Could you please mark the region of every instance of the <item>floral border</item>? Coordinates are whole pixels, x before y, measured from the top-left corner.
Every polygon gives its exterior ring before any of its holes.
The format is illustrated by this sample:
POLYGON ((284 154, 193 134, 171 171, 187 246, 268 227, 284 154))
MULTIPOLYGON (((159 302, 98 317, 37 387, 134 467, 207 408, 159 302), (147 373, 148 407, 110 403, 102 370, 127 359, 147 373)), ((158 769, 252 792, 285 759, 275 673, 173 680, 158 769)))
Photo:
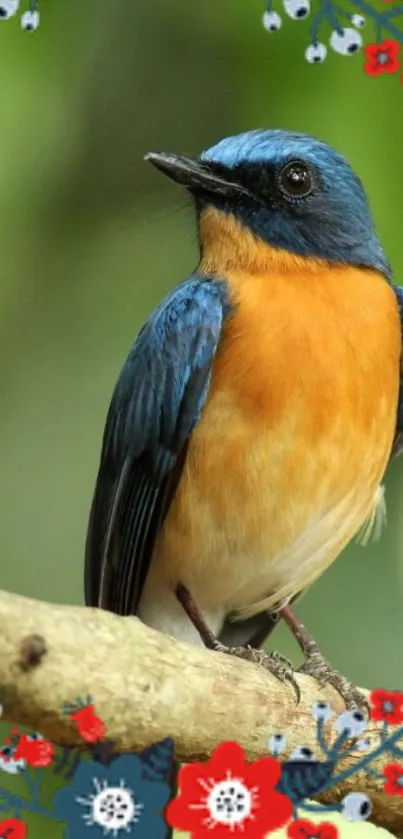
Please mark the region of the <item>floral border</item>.
POLYGON ((338 804, 322 806, 311 800, 363 770, 382 782, 385 793, 392 796, 403 794, 403 691, 372 691, 370 699, 370 718, 381 723, 380 730, 369 738, 366 734, 369 721, 360 710, 345 711, 337 717, 328 703, 317 701, 312 708, 316 737, 316 753, 305 745, 298 746, 287 759, 281 759, 288 746, 283 733, 269 734, 267 755, 249 764, 241 746, 236 741, 219 744, 207 762, 183 765, 179 773, 179 793, 172 798, 170 779, 174 764, 174 744, 171 737, 152 745, 138 754, 117 754, 115 743, 107 738, 106 728, 90 696, 65 704, 62 711, 75 725, 86 750, 58 749, 39 733, 26 734, 13 727, 0 752, 0 771, 21 776, 25 781, 28 799, 0 788, 0 835, 9 839, 24 839, 29 834, 23 813, 34 813, 46 819, 65 823, 64 839, 87 839, 92 828, 94 837, 107 836, 117 839, 130 836, 136 839, 149 835, 156 839, 165 839, 169 825, 199 838, 260 839, 283 826, 289 839, 338 839, 338 828, 327 820, 314 825, 308 817, 313 813, 321 817, 337 812, 350 821, 364 821, 371 816, 372 805, 368 796, 357 791, 348 792, 338 804), (50 807, 43 806, 41 790, 45 771, 50 771, 65 782, 56 792, 50 807), (346 769, 340 769, 341 760, 353 752, 363 755, 346 769), (325 726, 332 720, 335 740, 330 746, 324 736, 325 726), (381 773, 373 768, 374 761, 383 756, 386 760, 381 773))

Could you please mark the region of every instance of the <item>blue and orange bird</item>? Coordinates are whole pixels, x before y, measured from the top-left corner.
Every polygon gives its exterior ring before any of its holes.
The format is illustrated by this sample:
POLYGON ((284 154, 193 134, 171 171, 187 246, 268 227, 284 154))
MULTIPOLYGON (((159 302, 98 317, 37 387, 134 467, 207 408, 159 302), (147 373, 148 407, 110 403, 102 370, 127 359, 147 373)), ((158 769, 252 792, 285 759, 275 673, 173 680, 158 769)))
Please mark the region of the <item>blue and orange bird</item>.
MULTIPOLYGON (((91 512, 86 546, 85 603, 123 615, 136 615, 150 626, 185 641, 240 654, 246 646, 259 647, 281 613, 294 620, 289 606, 335 559, 355 534, 378 519, 383 501, 381 482, 390 458, 400 451, 403 413, 400 391, 402 335, 400 306, 403 290, 392 284, 391 270, 376 234, 363 186, 345 159, 322 142, 305 135, 277 130, 257 130, 226 138, 194 159, 177 154, 149 153, 146 159, 189 192, 196 207, 200 252, 198 268, 166 297, 139 332, 115 387, 105 427, 100 465, 91 512)), ((304 671, 331 681, 348 701, 354 701, 354 689, 326 665, 307 643, 304 671)), ((269 669, 282 678, 291 676, 282 657, 273 652, 268 658, 269 669)))

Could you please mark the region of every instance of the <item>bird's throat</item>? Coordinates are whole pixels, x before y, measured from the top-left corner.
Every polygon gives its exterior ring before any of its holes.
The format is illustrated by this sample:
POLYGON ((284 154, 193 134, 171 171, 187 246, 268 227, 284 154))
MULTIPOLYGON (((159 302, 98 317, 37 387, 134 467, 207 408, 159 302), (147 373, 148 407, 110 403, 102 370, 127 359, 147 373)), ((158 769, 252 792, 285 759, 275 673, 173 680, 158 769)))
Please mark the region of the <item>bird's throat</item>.
POLYGON ((202 210, 199 219, 199 233, 201 256, 198 272, 208 275, 223 277, 238 271, 247 271, 250 276, 260 276, 272 273, 287 274, 299 272, 316 274, 323 270, 324 261, 318 258, 301 256, 272 246, 257 236, 245 225, 231 214, 218 210, 212 206, 202 210))

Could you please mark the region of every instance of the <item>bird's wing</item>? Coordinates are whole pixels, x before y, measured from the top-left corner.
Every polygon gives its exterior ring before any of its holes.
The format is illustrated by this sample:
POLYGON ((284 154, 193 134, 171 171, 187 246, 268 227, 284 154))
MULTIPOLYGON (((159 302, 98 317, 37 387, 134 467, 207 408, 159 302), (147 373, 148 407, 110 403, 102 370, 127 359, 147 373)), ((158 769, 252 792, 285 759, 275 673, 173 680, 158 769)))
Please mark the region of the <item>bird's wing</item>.
POLYGON ((150 564, 155 541, 177 486, 186 456, 187 444, 203 409, 210 386, 212 364, 219 341, 227 306, 224 283, 210 281, 193 275, 164 300, 142 329, 128 357, 115 388, 105 427, 100 465, 92 505, 86 543, 85 574, 85 605, 98 606, 123 615, 136 613, 150 564))
MULTIPOLYGON (((395 437, 391 454, 391 458, 400 454, 403 452, 403 356, 402 354, 400 373, 400 388, 399 395, 395 437)), ((397 300, 402 328, 402 338, 403 336, 403 287, 392 285, 393 289, 395 293, 397 300)))

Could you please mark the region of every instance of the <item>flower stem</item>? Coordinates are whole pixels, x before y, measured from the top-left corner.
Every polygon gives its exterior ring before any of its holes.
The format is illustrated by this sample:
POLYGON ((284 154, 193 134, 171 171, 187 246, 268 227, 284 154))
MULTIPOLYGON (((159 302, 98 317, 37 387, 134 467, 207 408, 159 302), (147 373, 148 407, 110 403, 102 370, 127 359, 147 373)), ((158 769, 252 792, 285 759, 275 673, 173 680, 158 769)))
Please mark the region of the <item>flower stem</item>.
POLYGON ((47 810, 40 805, 3 790, 0 794, 0 812, 8 810, 17 811, 26 810, 54 821, 54 814, 50 811, 47 810))
POLYGON ((340 812, 341 808, 339 804, 330 805, 309 804, 305 803, 299 804, 300 808, 308 812, 340 812))
POLYGON ((331 748, 328 755, 331 760, 334 760, 335 758, 340 756, 340 752, 341 748, 345 743, 349 736, 344 732, 342 732, 337 739, 331 748))
POLYGON ((324 738, 323 730, 324 728, 324 721, 320 718, 317 723, 317 740, 320 747, 322 751, 326 756, 327 758, 332 759, 332 751, 328 747, 324 738))
MULTIPOLYGON (((390 12, 378 12, 365 2, 365 0, 352 0, 353 4, 361 11, 376 23, 378 36, 382 28, 385 30, 400 43, 403 43, 403 33, 397 29, 389 19, 392 16, 390 12)), ((399 9, 394 9, 395 14, 399 9)))
POLYGON ((322 0, 322 5, 321 9, 328 20, 330 24, 334 30, 340 33, 342 29, 336 16, 335 11, 335 6, 331 0, 322 0))
POLYGON ((401 738, 403 731, 401 728, 388 738, 375 749, 364 757, 354 766, 347 769, 339 775, 334 776, 322 786, 318 791, 322 792, 337 784, 342 782, 358 772, 362 770, 383 753, 388 751, 388 747, 393 746, 401 738))

